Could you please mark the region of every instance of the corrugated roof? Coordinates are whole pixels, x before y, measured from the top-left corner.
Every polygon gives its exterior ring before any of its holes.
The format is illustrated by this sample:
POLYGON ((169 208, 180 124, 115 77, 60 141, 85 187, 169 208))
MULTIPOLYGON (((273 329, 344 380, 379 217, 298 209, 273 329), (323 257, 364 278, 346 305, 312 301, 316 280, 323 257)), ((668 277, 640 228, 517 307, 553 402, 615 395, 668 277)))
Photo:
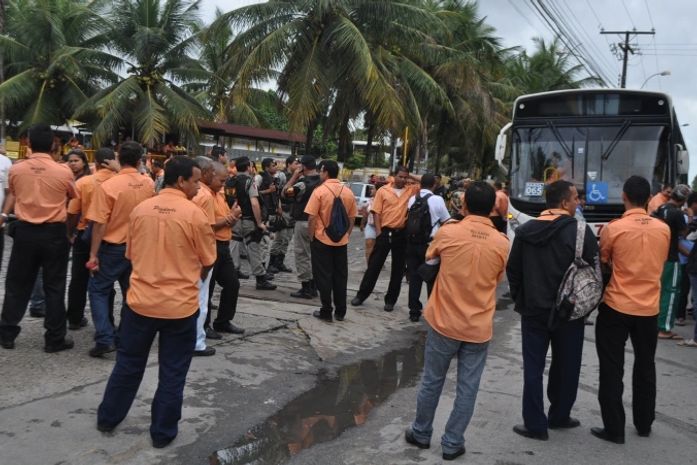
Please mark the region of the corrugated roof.
POLYGON ((233 137, 242 137, 274 142, 293 143, 305 143, 305 136, 301 134, 287 132, 278 130, 259 128, 228 123, 219 123, 208 121, 198 121, 199 129, 202 133, 216 135, 221 135, 233 137))

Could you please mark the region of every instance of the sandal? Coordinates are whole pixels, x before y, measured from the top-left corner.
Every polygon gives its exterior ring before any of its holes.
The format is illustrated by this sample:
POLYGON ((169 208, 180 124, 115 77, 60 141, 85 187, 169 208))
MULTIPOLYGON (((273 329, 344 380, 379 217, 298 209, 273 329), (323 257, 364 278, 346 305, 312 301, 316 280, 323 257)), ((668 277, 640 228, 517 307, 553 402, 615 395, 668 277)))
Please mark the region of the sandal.
POLYGON ((658 337, 658 339, 675 340, 681 340, 684 338, 683 337, 675 333, 671 332, 659 332, 658 337))
POLYGON ((684 318, 680 318, 676 320, 675 324, 678 326, 685 326, 686 324, 685 320, 684 318))
POLYGON ((691 339, 687 340, 684 340, 676 344, 679 346, 686 347, 690 347, 697 348, 697 343, 695 340, 691 339))

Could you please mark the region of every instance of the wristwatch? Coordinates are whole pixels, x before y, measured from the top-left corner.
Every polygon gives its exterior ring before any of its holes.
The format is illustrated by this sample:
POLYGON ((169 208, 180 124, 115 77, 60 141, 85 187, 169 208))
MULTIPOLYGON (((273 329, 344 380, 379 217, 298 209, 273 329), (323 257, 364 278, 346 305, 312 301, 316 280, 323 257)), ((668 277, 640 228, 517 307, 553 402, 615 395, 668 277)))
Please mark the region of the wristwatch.
POLYGON ((0 213, 0 217, 1 217, 5 220, 7 220, 9 218, 8 214, 4 213, 0 213))

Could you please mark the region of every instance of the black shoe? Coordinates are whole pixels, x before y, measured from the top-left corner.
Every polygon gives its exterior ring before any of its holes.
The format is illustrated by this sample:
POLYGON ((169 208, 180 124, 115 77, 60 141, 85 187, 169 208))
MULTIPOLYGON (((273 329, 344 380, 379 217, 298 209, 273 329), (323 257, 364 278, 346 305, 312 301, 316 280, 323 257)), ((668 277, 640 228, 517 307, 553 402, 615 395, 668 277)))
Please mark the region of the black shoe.
POLYGON ((362 305, 363 301, 363 299, 361 299, 357 296, 356 296, 350 302, 352 306, 358 306, 362 305))
POLYGON ((66 350, 72 349, 74 346, 74 341, 70 337, 66 336, 60 343, 48 345, 49 344, 45 345, 44 350, 47 353, 54 353, 66 350))
POLYGON ((567 421, 563 423, 559 424, 555 424, 549 423, 548 428, 551 429, 569 429, 579 427, 582 423, 577 419, 570 417, 569 417, 567 421))
POLYGON ((308 281, 309 291, 310 296, 315 299, 319 295, 315 281, 313 280, 308 281))
POLYGON ((267 272, 267 274, 263 277, 268 281, 273 281, 275 279, 275 275, 267 272))
POLYGON ((592 427, 590 431, 592 435, 600 439, 617 444, 624 444, 625 440, 624 436, 615 436, 608 433, 604 428, 596 427, 592 427))
POLYGON ((45 310, 41 309, 30 308, 29 312, 31 317, 38 318, 44 318, 45 316, 45 310))
POLYGON ((301 288, 297 291, 290 294, 290 296, 296 298, 311 299, 313 298, 312 293, 311 282, 307 281, 303 281, 305 282, 301 282, 301 288))
POLYGON ((213 322, 213 328, 214 330, 221 333, 240 334, 240 335, 245 333, 245 330, 229 322, 219 323, 213 322))
POLYGON ((216 353, 216 349, 212 347, 208 347, 202 350, 194 350, 193 355, 194 356, 200 356, 198 357, 205 356, 212 356, 216 353))
POLYGON ((334 318, 335 320, 340 321, 344 321, 345 319, 345 314, 341 314, 335 313, 334 318))
POLYGON ((313 312, 313 316, 323 321, 330 322, 334 321, 330 313, 327 317, 327 315, 323 313, 322 312, 321 310, 317 310, 313 312))
POLYGON ((384 311, 388 312, 392 312, 394 309, 394 303, 385 303, 384 307, 384 311))
POLYGON ((239 279, 243 279, 245 280, 250 278, 250 275, 246 274, 239 270, 237 270, 238 278, 239 279))
POLYGON ((275 264, 270 264, 267 268, 267 272, 271 274, 275 274, 280 273, 280 269, 275 266, 275 264))
POLYGON ((4 348, 5 349, 11 350, 15 348, 15 344, 14 340, 4 339, 0 339, 0 346, 4 348))
POLYGON ((157 439, 152 439, 152 446, 159 449, 167 446, 176 438, 170 438, 168 439, 161 439, 155 440, 157 439))
POLYGON ((282 262, 281 262, 277 264, 277 268, 278 268, 280 272, 287 273, 293 273, 293 270, 289 268, 282 262))
POLYGON ((514 432, 522 436, 527 438, 545 441, 548 440, 548 434, 546 431, 542 432, 534 432, 529 430, 523 425, 516 425, 512 428, 514 432))
POLYGON ((259 290, 274 290, 278 287, 277 286, 268 281, 265 277, 261 277, 261 279, 257 277, 256 285, 256 289, 259 290))
POLYGON ((421 315, 421 311, 417 312, 410 312, 409 317, 410 321, 413 322, 419 322, 421 315))
POLYGON ((71 330, 79 330, 88 325, 88 321, 86 317, 83 317, 80 321, 76 323, 74 322, 69 322, 68 325, 68 329, 71 330))
POLYGON ((217 340, 221 340, 222 336, 214 329, 210 327, 205 327, 204 329, 205 333, 205 337, 206 339, 217 340))
POLYGON ((638 437, 639 436, 645 438, 649 437, 651 434, 651 428, 649 428, 649 429, 645 431, 641 431, 637 430, 638 437))
POLYGON ((451 453, 449 453, 443 452, 442 456, 443 460, 450 461, 454 460, 459 457, 465 454, 466 450, 464 446, 455 452, 451 453))
POLYGON ((428 443, 422 443, 418 441, 414 438, 413 430, 409 426, 405 431, 404 437, 406 442, 417 447, 421 449, 429 449, 430 447, 430 442, 428 443))
POLYGON ((98 358, 108 353, 115 351, 116 349, 114 345, 108 345, 96 344, 88 353, 90 357, 98 358))
POLYGON ((97 423, 97 430, 104 433, 109 433, 113 432, 116 427, 116 425, 109 425, 97 423))

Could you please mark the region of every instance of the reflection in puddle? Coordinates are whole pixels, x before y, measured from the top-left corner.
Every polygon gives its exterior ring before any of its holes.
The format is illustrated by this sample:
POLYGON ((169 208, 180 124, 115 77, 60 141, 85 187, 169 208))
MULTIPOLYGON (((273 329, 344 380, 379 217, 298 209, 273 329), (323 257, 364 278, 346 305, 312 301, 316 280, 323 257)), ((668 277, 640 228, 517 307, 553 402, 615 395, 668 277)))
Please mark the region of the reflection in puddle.
POLYGON ((249 431, 233 445, 217 451, 210 456, 210 463, 216 465, 279 465, 297 453, 316 444, 335 439, 349 428, 362 425, 370 412, 399 388, 414 386, 419 380, 423 364, 423 350, 425 334, 412 347, 391 352, 376 360, 367 360, 342 367, 334 379, 321 375, 316 386, 293 400, 277 413, 249 431))

